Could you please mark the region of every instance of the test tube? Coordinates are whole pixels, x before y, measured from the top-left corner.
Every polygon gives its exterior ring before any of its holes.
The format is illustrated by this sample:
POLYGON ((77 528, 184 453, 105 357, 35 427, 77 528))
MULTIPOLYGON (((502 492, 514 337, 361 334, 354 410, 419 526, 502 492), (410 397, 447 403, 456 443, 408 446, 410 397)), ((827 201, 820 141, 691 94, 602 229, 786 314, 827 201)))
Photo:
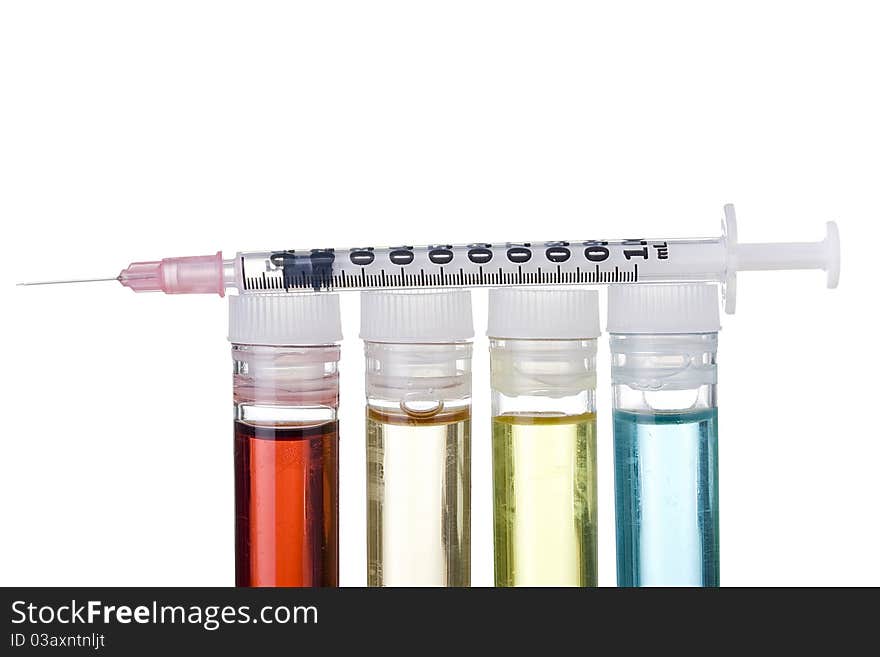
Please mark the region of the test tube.
POLYGON ((714 284, 668 285, 623 286, 609 289, 608 329, 611 336, 617 550, 618 586, 719 586, 719 526, 716 339, 720 329, 718 291, 714 284))
POLYGON ((338 586, 338 364, 341 333, 338 296, 334 295, 248 295, 230 297, 229 333, 233 360, 235 495, 235 578, 237 586, 338 586))
POLYGON ((367 521, 368 586, 470 586, 470 451, 472 322, 470 292, 466 290, 435 292, 375 292, 361 294, 361 336, 366 343, 367 521))
POLYGON ((554 290, 510 288, 489 291, 489 326, 492 399, 495 577, 495 586, 597 586, 597 502, 595 396, 597 339, 600 334, 597 292, 580 289, 554 290))

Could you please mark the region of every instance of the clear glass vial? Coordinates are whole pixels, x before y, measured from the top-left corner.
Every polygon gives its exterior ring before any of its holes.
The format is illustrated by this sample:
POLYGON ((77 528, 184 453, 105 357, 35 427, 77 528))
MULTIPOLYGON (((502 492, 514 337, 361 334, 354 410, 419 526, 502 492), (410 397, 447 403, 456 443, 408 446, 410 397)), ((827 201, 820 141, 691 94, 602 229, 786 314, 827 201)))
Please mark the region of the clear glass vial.
POLYGON ((609 327, 612 370, 618 586, 719 586, 719 529, 717 383, 716 349, 720 324, 717 286, 705 284, 620 286, 609 288, 609 327))
POLYGON ((230 296, 229 339, 232 343, 233 369, 235 481, 235 577, 237 586, 338 586, 338 364, 341 333, 338 296, 334 295, 259 295, 230 296))
POLYGON ((362 294, 361 336, 364 340, 366 361, 367 511, 368 586, 468 586, 470 582, 470 476, 471 360, 473 330, 469 290, 434 292, 375 292, 362 294))
POLYGON ((508 288, 489 291, 489 324, 492 402, 495 586, 597 586, 597 480, 596 463, 595 362, 599 335, 598 294, 592 290, 508 288))

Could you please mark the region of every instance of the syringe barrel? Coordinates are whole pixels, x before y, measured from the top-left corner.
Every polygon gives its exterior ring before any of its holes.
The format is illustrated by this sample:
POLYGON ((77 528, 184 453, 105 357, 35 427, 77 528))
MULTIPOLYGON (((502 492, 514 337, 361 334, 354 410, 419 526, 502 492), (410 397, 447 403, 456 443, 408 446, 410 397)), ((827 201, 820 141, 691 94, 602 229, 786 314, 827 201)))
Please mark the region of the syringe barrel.
POLYGON ((722 281, 727 268, 727 251, 722 239, 662 240, 564 241, 539 243, 459 245, 356 249, 306 249, 286 251, 238 253, 234 261, 227 261, 224 275, 227 285, 233 283, 244 293, 338 290, 371 290, 544 285, 587 285, 650 282, 722 281))

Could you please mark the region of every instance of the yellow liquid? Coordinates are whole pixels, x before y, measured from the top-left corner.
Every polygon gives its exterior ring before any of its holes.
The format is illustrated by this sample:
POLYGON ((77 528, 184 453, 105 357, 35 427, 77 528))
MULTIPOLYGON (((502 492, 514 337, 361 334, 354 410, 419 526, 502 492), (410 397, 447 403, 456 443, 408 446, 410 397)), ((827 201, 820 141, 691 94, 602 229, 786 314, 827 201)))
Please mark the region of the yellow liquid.
POLYGON ((529 415, 512 414, 493 417, 493 430, 495 586, 597 586, 597 535, 596 416, 591 413, 573 416, 529 415))
POLYGON ((367 413, 368 586, 470 586, 470 409, 422 417, 398 413, 382 413, 370 408, 367 413))

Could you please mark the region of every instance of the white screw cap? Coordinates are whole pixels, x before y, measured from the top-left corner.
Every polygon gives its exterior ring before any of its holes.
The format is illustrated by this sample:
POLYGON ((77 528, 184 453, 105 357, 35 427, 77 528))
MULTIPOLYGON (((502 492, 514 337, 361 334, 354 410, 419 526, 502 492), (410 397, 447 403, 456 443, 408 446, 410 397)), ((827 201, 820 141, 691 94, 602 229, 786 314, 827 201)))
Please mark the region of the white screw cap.
POLYGON ((487 335, 496 338, 523 339, 592 339, 601 336, 598 294, 595 290, 573 289, 498 288, 489 290, 488 328, 487 335))
POLYGON ((424 292, 365 292, 361 294, 361 323, 360 336, 364 341, 395 343, 441 343, 467 341, 474 336, 470 291, 465 289, 424 292))
POLYGON ((338 295, 325 293, 303 294, 245 294, 229 296, 229 341, 238 344, 277 346, 302 346, 331 344, 342 340, 339 299, 338 295))
POLYGON ((712 333, 720 331, 719 294, 718 286, 713 284, 639 284, 635 285, 611 285, 608 291, 608 332, 614 334, 672 334, 712 333))

